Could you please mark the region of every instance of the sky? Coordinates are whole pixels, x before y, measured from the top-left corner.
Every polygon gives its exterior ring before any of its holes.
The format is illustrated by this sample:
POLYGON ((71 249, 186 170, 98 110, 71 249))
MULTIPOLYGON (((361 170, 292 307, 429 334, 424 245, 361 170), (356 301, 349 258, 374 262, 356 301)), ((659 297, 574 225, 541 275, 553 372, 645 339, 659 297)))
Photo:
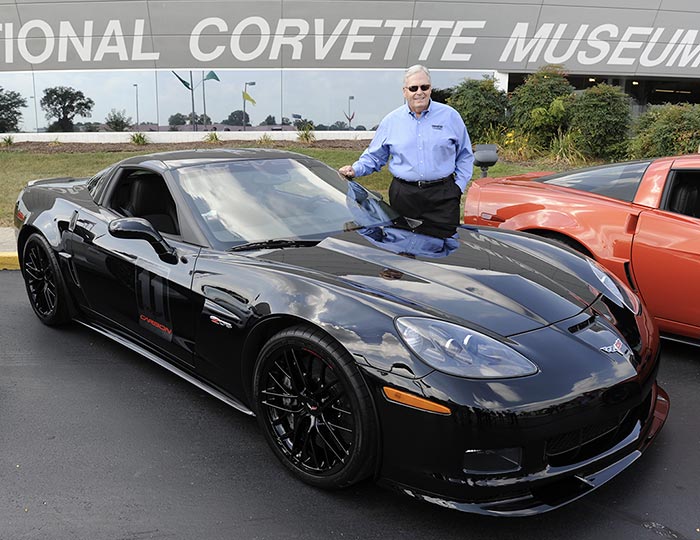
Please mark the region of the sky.
MULTIPOLYGON (((248 94, 255 99, 256 104, 246 103, 246 109, 252 125, 258 125, 272 114, 279 124, 282 116, 292 118, 292 114, 299 114, 317 124, 330 125, 337 121, 346 121, 344 113, 356 113, 351 126, 363 125, 368 129, 379 123, 383 116, 403 103, 402 88, 403 70, 228 70, 216 69, 220 81, 211 80, 201 83, 204 71, 192 71, 195 84, 195 110, 198 115, 204 113, 203 88, 207 114, 215 123, 226 119, 232 111, 243 109, 242 91, 246 82, 255 82, 255 86, 248 86, 248 94)), ((22 110, 21 131, 30 131, 47 126, 48 122, 39 104, 45 88, 57 86, 68 86, 81 91, 95 102, 91 118, 76 117, 75 122, 103 122, 112 109, 123 112, 137 122, 136 99, 138 92, 138 120, 167 126, 169 117, 176 113, 190 114, 192 108, 190 91, 183 86, 170 71, 119 71, 35 72, 33 81, 32 73, 0 73, 0 87, 20 93, 27 101, 27 107, 22 110), (36 115, 33 97, 36 93, 36 115)), ((433 87, 441 88, 454 86, 466 78, 480 78, 489 72, 432 70, 433 87)), ((177 74, 189 81, 189 71, 179 70, 177 74)))

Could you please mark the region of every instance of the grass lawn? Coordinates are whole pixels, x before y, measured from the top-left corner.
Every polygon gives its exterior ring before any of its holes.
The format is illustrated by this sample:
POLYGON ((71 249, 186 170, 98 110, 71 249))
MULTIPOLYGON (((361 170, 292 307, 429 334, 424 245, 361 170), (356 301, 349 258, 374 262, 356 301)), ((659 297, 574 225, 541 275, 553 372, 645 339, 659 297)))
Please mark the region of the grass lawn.
MULTIPOLYGON (((88 177, 111 164, 131 156, 150 152, 146 146, 137 151, 129 152, 63 153, 37 153, 0 151, 0 226, 12 226, 14 205, 18 194, 29 180, 54 177, 88 177)), ((330 148, 296 147, 291 145, 289 149, 318 159, 335 168, 353 163, 362 151, 330 148)), ((382 171, 363 178, 359 181, 367 188, 378 191, 386 196, 391 177, 386 167, 382 171)), ((490 176, 503 176, 540 169, 544 167, 499 163, 490 170, 490 176)), ((481 172, 477 169, 474 174, 477 178, 481 172)))

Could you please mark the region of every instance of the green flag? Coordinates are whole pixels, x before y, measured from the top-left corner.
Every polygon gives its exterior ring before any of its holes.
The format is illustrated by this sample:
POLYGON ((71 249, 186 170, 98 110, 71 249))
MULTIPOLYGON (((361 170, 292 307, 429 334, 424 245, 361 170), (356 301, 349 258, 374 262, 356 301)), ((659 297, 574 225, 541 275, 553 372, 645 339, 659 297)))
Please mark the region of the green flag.
POLYGON ((242 94, 244 100, 247 101, 251 102, 254 106, 256 103, 256 101, 245 91, 243 91, 242 94))
POLYGON ((192 90, 192 89, 189 82, 188 82, 182 78, 173 71, 172 72, 176 77, 188 90, 192 90))
POLYGON ((211 71, 207 73, 203 80, 212 80, 212 79, 220 82, 220 80, 216 73, 213 71, 211 71))

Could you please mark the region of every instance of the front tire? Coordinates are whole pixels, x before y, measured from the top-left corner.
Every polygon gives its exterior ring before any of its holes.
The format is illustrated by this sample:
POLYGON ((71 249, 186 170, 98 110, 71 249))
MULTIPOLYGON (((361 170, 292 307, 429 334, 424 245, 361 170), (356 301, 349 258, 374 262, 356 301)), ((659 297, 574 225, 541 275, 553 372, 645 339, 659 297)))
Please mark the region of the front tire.
POLYGON ((65 285, 57 262, 51 247, 44 237, 38 233, 32 233, 24 245, 21 269, 30 303, 38 318, 45 324, 51 326, 62 324, 70 320, 69 300, 65 285))
POLYGON ((294 326, 275 334, 265 345, 258 356, 254 373, 254 387, 258 421, 272 450, 284 465, 303 481, 314 486, 327 489, 344 488, 373 474, 377 457, 377 422, 371 396, 350 354, 320 330, 307 326, 294 326))

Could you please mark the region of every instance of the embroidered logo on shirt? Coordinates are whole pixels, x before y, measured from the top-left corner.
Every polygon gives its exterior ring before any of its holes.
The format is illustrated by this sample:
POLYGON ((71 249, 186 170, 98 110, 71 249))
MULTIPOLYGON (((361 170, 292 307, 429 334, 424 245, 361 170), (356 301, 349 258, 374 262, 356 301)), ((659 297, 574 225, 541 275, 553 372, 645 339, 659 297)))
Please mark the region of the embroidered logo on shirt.
POLYGON ((433 129, 440 130, 443 128, 443 125, 438 125, 434 124, 431 126, 433 129))

